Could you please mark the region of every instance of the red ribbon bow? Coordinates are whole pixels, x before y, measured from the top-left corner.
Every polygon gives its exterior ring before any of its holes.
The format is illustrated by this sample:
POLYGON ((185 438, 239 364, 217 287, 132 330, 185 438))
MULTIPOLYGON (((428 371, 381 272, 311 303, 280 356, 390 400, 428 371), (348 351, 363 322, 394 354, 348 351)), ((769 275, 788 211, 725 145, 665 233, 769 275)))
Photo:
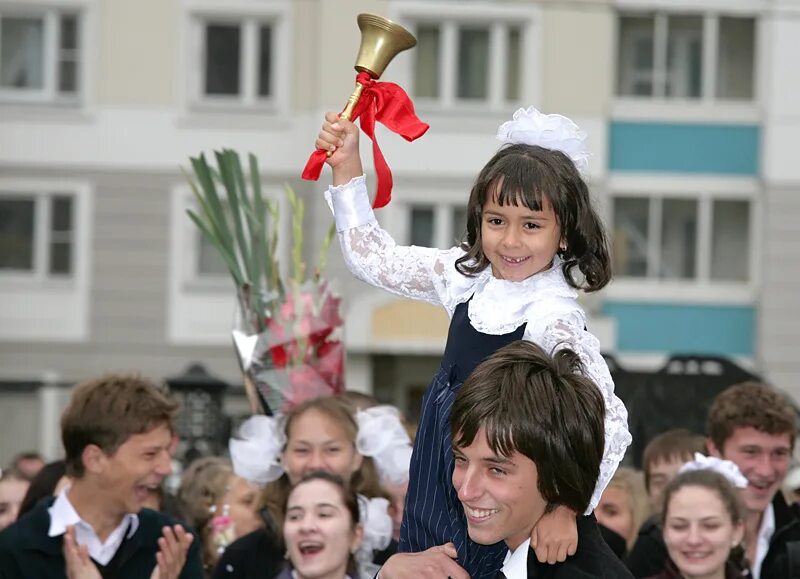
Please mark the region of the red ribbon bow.
MULTIPOLYGON (((382 208, 390 202, 393 183, 391 171, 379 147, 375 134, 375 122, 378 121, 410 142, 422 136, 430 127, 415 115, 413 104, 405 91, 398 84, 387 82, 376 82, 365 72, 359 72, 355 80, 364 87, 361 97, 353 112, 352 120, 361 119, 361 128, 372 141, 373 154, 377 177, 377 190, 373 205, 374 208, 382 208)), ((320 178, 321 171, 327 157, 327 150, 317 149, 311 154, 302 174, 303 179, 316 181, 320 178)))

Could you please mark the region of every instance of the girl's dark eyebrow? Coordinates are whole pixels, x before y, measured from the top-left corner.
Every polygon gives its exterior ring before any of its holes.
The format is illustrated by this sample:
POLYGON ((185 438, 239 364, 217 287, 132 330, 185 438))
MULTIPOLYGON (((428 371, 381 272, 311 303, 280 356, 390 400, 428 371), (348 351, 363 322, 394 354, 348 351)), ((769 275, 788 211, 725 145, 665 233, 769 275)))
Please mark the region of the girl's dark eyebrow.
MULTIPOLYGON (((523 216, 523 219, 533 219, 541 221, 549 221, 550 219, 543 214, 545 212, 541 211, 542 212, 533 212, 523 216)), ((489 215, 501 217, 504 217, 504 214, 496 211, 490 210, 484 210, 482 215, 489 215)))

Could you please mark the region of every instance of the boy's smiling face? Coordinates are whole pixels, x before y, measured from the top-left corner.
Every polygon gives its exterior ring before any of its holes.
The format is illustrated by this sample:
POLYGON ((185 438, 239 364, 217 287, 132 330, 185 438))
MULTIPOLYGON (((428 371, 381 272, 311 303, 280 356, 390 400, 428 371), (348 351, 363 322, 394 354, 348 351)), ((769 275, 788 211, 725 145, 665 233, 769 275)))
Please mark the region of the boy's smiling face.
POLYGON ((470 445, 465 447, 453 447, 455 465, 452 481, 467 517, 469 537, 475 542, 486 545, 504 541, 510 549, 515 549, 529 537, 533 528, 545 511, 546 503, 538 488, 538 471, 536 465, 531 459, 516 451, 507 457, 496 454, 488 444, 485 429, 481 428, 470 445))

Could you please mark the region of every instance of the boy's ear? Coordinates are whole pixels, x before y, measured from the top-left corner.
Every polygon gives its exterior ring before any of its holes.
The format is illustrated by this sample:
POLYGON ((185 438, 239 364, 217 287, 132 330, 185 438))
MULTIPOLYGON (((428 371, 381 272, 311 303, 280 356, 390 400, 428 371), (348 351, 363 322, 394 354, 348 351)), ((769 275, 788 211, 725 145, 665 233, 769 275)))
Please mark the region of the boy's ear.
POLYGON ((85 471, 96 474, 101 473, 104 469, 107 457, 101 448, 94 444, 88 444, 83 450, 81 457, 85 471))
POLYGON ((723 458, 720 449, 717 448, 715 444, 710 438, 706 438, 705 442, 708 454, 713 457, 719 458, 723 458))

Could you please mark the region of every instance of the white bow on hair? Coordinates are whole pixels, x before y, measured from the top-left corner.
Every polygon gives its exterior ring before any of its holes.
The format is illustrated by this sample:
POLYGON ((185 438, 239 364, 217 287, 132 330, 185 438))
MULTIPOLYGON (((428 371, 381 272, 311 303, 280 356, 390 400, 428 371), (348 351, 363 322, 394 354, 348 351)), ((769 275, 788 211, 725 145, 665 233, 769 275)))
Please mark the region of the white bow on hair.
POLYGON ((734 487, 742 489, 747 487, 748 481, 739 468, 734 462, 710 456, 706 456, 699 453, 695 453, 694 460, 686 463, 681 466, 678 472, 680 474, 691 471, 702 470, 712 470, 724 476, 734 487))
POLYGON ((585 172, 588 168, 588 160, 590 156, 586 143, 587 135, 570 118, 557 114, 543 114, 532 106, 526 108, 520 108, 513 115, 512 120, 503 123, 498 129, 497 138, 505 144, 526 144, 559 151, 567 155, 573 162, 580 172, 585 172))
POLYGON ((382 480, 399 485, 408 482, 412 449, 411 441, 400 419, 399 410, 392 406, 384 405, 357 411, 356 418, 358 425, 358 434, 356 440, 356 447, 359 453, 372 458, 382 480))
POLYGON ((239 439, 233 438, 229 440, 229 449, 235 474, 255 484, 262 486, 279 478, 284 473, 284 469, 279 460, 280 455, 286 443, 283 421, 277 418, 261 415, 256 415, 247 419, 241 426, 239 430, 239 439))
POLYGON ((393 522, 388 513, 389 501, 384 498, 374 498, 370 499, 362 495, 358 495, 359 513, 364 532, 362 542, 355 556, 359 569, 359 574, 362 579, 370 579, 376 576, 380 566, 373 564, 374 552, 385 550, 391 542, 393 530, 393 522))

